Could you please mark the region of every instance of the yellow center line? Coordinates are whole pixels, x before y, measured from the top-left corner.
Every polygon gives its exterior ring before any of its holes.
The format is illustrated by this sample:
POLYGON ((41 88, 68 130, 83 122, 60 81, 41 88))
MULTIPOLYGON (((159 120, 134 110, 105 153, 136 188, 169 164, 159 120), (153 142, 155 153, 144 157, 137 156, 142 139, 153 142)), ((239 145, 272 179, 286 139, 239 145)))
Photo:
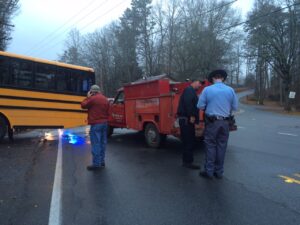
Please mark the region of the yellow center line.
POLYGON ((291 177, 280 175, 278 176, 281 178, 283 178, 286 183, 292 183, 299 184, 300 186, 300 180, 297 180, 291 177))

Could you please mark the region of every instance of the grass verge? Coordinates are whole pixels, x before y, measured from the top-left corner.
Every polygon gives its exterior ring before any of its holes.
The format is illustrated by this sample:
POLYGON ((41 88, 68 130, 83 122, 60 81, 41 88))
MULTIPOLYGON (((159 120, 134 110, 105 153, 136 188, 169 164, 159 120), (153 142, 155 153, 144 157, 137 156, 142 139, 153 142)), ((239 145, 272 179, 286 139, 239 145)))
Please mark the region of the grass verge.
POLYGON ((262 110, 274 112, 287 115, 293 115, 300 116, 300 111, 293 111, 289 112, 284 110, 284 107, 280 106, 279 102, 267 100, 264 100, 264 104, 263 105, 259 105, 256 100, 254 96, 255 95, 249 95, 240 99, 240 102, 244 104, 250 105, 254 105, 258 107, 258 108, 262 110))

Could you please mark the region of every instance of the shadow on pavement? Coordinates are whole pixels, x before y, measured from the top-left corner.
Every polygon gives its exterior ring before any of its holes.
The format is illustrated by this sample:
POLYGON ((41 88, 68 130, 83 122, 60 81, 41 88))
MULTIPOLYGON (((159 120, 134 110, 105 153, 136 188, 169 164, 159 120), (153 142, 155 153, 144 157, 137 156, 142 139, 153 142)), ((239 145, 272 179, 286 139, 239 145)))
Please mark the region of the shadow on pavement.
MULTIPOLYGON (((119 133, 115 134, 111 137, 108 139, 108 143, 111 144, 118 146, 124 146, 129 147, 135 149, 145 149, 149 151, 159 151, 176 152, 180 152, 180 154, 183 147, 181 142, 179 139, 172 136, 168 136, 166 140, 159 149, 151 148, 146 145, 143 134, 140 132, 132 132, 124 133, 126 132, 122 133, 119 133)), ((195 151, 203 152, 204 150, 204 145, 203 141, 198 141, 196 142, 196 146, 195 151)))

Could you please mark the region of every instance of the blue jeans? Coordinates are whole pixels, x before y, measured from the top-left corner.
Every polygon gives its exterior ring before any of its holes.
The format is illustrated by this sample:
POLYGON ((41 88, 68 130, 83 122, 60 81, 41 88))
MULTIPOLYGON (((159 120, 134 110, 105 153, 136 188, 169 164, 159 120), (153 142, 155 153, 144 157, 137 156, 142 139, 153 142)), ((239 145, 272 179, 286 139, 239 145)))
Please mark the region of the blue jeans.
POLYGON ((107 140, 107 123, 101 123, 103 124, 99 124, 91 125, 90 130, 90 137, 92 149, 92 153, 93 159, 92 161, 94 166, 99 166, 105 163, 105 155, 107 140))

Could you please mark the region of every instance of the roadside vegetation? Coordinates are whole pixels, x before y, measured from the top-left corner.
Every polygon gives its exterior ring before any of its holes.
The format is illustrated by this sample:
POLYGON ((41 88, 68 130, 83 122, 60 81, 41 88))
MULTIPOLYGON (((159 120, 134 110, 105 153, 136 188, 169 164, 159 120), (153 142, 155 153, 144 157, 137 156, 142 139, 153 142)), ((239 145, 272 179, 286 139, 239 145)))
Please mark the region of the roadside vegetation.
POLYGON ((247 65, 247 70, 246 85, 254 87, 255 91, 254 98, 258 105, 263 105, 267 102, 276 102, 287 111, 292 111, 300 110, 300 19, 300 0, 294 0, 276 1, 274 0, 257 0, 248 16, 248 23, 246 23, 245 30, 247 33, 247 37, 245 45, 245 54, 247 65), (291 91, 296 92, 296 99, 289 99, 289 95, 291 91))
POLYGON ((254 94, 251 94, 240 99, 240 102, 245 104, 252 105, 256 105, 259 109, 267 111, 271 111, 273 112, 280 113, 288 115, 295 115, 300 116, 300 111, 295 109, 288 111, 284 110, 284 106, 281 105, 279 101, 272 100, 268 98, 265 99, 263 105, 260 105, 257 100, 257 99, 254 94))

